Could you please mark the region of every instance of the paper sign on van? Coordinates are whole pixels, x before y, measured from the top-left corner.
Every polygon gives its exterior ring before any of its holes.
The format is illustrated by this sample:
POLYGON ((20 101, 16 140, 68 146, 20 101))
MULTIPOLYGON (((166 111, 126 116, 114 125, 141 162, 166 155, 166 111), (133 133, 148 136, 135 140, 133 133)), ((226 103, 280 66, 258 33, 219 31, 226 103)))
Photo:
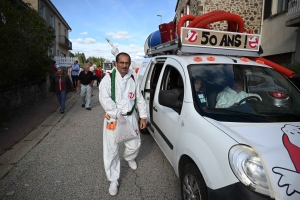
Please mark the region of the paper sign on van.
POLYGON ((188 28, 181 28, 181 41, 182 45, 188 46, 207 47, 212 48, 233 49, 237 50, 258 51, 259 49, 260 39, 260 35, 253 34, 239 33, 234 32, 216 31, 206 29, 188 28))

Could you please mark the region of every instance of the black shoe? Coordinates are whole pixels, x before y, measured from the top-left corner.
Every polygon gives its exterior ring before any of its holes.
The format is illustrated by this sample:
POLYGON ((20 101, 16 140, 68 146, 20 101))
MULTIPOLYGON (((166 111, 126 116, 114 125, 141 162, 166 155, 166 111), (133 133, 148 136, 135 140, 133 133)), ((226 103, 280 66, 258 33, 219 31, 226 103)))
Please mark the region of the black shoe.
POLYGON ((64 112, 64 110, 61 110, 60 113, 63 114, 64 112))
POLYGON ((82 107, 85 107, 85 104, 82 104, 82 107))
POLYGON ((85 109, 87 110, 91 110, 91 108, 89 107, 87 108, 85 109))

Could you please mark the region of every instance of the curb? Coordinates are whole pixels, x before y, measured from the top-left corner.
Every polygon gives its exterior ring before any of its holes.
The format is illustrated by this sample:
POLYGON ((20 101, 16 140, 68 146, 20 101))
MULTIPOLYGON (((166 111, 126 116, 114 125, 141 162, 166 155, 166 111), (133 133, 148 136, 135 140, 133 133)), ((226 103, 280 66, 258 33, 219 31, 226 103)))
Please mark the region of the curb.
POLYGON ((67 100, 69 106, 65 109, 65 113, 63 114, 58 113, 59 108, 38 126, 19 142, 0 156, 0 179, 4 178, 14 166, 18 164, 23 157, 45 138, 56 125, 65 115, 73 106, 78 99, 79 97, 80 96, 75 93, 72 97, 67 100))

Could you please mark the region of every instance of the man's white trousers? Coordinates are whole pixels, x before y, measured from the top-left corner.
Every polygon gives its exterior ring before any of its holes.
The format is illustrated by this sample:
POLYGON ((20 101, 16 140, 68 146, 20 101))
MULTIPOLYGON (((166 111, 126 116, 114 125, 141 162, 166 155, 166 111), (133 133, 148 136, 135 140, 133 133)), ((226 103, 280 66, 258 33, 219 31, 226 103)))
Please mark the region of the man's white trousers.
MULTIPOLYGON (((120 175, 120 161, 118 152, 119 146, 115 142, 114 136, 114 132, 107 129, 106 128, 106 119, 104 119, 103 132, 103 153, 104 165, 106 174, 109 181, 115 181, 119 179, 120 175)), ((134 160, 138 154, 139 150, 141 144, 140 135, 139 136, 132 140, 131 140, 124 142, 125 146, 125 150, 123 155, 125 160, 127 161, 134 160)))

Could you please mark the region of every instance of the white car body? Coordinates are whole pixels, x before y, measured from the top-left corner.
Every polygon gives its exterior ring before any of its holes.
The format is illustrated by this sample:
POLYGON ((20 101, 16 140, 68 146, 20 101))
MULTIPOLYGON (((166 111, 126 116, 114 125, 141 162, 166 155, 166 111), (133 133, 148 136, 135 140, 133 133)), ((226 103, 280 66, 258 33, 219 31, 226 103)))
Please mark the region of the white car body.
MULTIPOLYGON (((300 129, 300 121, 271 122, 263 123, 230 121, 230 119, 222 120, 217 120, 204 113, 200 112, 195 109, 193 92, 191 85, 192 80, 189 75, 191 70, 188 66, 199 64, 195 57, 202 57, 201 65, 211 65, 211 69, 216 65, 243 65, 256 66, 260 69, 271 69, 267 65, 250 60, 246 63, 239 57, 230 57, 219 55, 201 54, 187 56, 183 55, 165 55, 149 58, 147 67, 142 66, 138 78, 141 90, 147 104, 148 122, 152 124, 147 128, 173 167, 177 176, 181 178, 182 169, 186 163, 190 162, 195 164, 199 170, 206 184, 208 193, 208 199, 283 199, 297 200, 300 199, 300 173, 295 166, 289 152, 283 143, 283 135, 300 129), (263 167, 267 181, 268 189, 262 189, 256 186, 252 183, 245 188, 241 181, 233 171, 231 164, 231 156, 235 156, 232 148, 248 148, 259 158, 263 167), (173 108, 161 105, 159 98, 160 93, 164 90, 165 76, 168 77, 167 73, 171 73, 170 67, 175 70, 181 75, 183 83, 184 94, 181 111, 178 113, 173 108), (228 192, 228 198, 217 196, 228 192), (162 70, 156 76, 151 74, 158 70, 162 70), (213 56, 215 60, 212 61, 205 58, 213 56), (248 193, 242 198, 238 194, 244 194, 248 193), (235 198, 231 197, 236 190, 236 194, 235 198), (156 83, 150 82, 157 78, 156 83), (239 189, 240 193, 234 187, 239 189), (250 188, 254 185, 254 189, 250 188)), ((300 131, 293 141, 300 150, 300 131)))

